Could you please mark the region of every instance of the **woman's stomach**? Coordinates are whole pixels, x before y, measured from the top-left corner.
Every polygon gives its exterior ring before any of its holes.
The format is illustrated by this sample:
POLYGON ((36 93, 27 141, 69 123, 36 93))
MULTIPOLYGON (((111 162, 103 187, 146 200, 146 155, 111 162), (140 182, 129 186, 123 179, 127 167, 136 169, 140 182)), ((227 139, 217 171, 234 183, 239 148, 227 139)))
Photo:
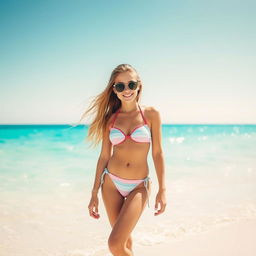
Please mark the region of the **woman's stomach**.
POLYGON ((114 153, 109 160, 107 165, 107 169, 112 173, 120 177, 130 179, 142 179, 146 177, 148 175, 149 169, 147 161, 147 155, 143 157, 132 157, 127 154, 126 156, 121 157, 114 153))

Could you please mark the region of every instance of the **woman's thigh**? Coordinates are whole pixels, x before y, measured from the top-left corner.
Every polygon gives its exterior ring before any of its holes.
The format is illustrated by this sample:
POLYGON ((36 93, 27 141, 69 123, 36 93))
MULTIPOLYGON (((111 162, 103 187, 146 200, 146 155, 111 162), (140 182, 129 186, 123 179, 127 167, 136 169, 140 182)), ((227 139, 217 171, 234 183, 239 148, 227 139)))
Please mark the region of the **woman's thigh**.
POLYGON ((104 176, 104 181, 101 189, 102 197, 106 210, 112 228, 115 223, 122 207, 124 202, 125 201, 123 197, 119 192, 115 186, 113 182, 107 173, 104 176))
MULTIPOLYGON (((142 185, 144 184, 140 184, 140 185, 130 192, 123 204, 121 210, 110 235, 110 238, 119 240, 120 243, 124 243, 127 240, 138 221, 144 209, 147 204, 147 193, 146 188, 142 185)), ((148 184, 148 192, 149 190, 148 196, 150 196, 151 192, 151 180, 148 184)))

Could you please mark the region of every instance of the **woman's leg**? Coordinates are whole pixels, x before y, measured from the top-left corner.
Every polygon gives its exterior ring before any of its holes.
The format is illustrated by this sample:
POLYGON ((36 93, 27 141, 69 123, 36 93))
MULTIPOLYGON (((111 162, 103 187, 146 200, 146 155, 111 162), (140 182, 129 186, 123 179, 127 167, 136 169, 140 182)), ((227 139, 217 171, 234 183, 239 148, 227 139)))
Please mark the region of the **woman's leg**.
MULTIPOLYGON (((124 199, 115 186, 112 181, 107 172, 104 176, 104 181, 102 185, 101 194, 102 192, 102 197, 105 207, 112 229, 119 215, 121 209, 125 200, 124 199)), ((126 247, 131 250, 132 250, 132 240, 131 236, 129 236, 126 242, 126 247)))
MULTIPOLYGON (((128 249, 125 245, 127 240, 139 219, 146 205, 147 201, 147 193, 146 189, 143 183, 130 192, 127 198, 124 202, 118 217, 114 225, 108 241, 110 249, 114 256, 133 256, 132 251, 128 249)), ((148 182, 148 189, 150 195, 151 189, 151 182, 148 182)))

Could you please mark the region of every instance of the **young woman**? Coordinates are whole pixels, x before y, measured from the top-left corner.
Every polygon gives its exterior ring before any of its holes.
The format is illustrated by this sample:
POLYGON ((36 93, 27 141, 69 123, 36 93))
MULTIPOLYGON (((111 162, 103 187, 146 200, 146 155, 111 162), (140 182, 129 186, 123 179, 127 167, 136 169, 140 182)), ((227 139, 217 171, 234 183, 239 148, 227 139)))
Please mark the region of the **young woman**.
POLYGON ((111 252, 115 256, 133 256, 131 233, 139 219, 147 203, 149 204, 149 196, 151 192, 151 180, 148 175, 149 171, 147 160, 147 156, 152 142, 152 156, 157 174, 159 188, 155 201, 155 216, 164 212, 166 205, 166 191, 165 180, 164 159, 161 142, 161 121, 159 111, 152 107, 140 107, 139 102, 142 91, 142 83, 136 70, 130 64, 120 64, 113 70, 107 86, 103 92, 97 96, 92 105, 84 114, 96 107, 96 117, 90 126, 87 138, 96 144, 102 141, 101 152, 97 164, 95 179, 90 201, 88 207, 90 216, 96 219, 100 217, 98 210, 98 191, 101 187, 101 194, 112 229, 111 233, 108 240, 108 246, 111 252))

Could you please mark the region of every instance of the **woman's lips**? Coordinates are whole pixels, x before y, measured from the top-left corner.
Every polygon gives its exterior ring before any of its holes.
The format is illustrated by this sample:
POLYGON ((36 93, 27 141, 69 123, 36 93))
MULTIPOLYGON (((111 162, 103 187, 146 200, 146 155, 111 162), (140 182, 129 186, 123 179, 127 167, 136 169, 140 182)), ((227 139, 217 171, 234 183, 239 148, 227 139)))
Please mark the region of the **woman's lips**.
POLYGON ((132 92, 131 94, 126 95, 122 95, 126 98, 128 98, 132 96, 133 94, 132 92))

